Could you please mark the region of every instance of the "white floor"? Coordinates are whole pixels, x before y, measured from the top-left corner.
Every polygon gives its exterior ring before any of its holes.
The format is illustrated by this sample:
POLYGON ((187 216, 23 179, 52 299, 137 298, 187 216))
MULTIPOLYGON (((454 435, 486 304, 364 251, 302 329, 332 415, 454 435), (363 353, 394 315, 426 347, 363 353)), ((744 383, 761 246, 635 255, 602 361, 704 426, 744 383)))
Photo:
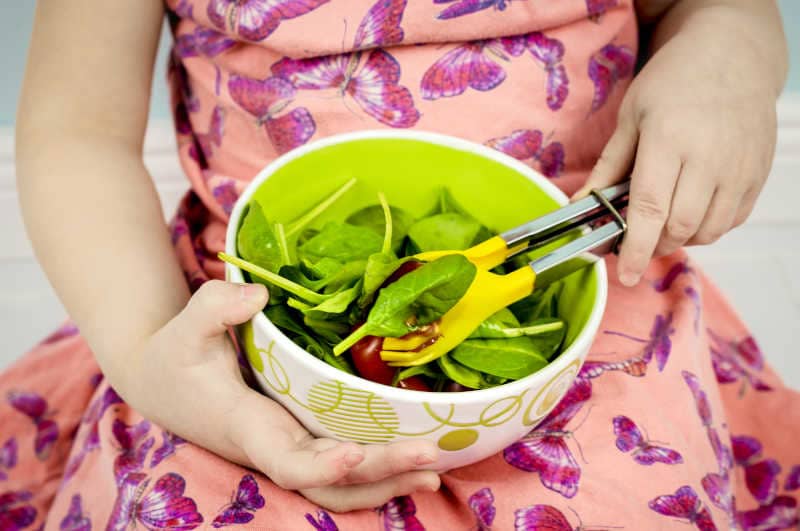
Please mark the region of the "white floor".
MULTIPOLYGON (((781 122, 779 144, 772 174, 756 209, 748 223, 726 236, 715 245, 691 250, 693 256, 727 294, 752 330, 767 358, 790 385, 800 390, 800 349, 796 327, 800 327, 800 276, 796 273, 800 262, 800 97, 780 104, 781 122)), ((16 200, 13 163, 13 143, 10 131, 0 131, 0 274, 0 331, 6 339, 4 348, 0 350, 0 368, 8 364, 55 327, 66 316, 35 260, 25 236, 16 200)), ((153 124, 146 145, 146 160, 161 192, 165 212, 172 212, 177 199, 186 185, 174 155, 174 144, 168 124, 153 124)))

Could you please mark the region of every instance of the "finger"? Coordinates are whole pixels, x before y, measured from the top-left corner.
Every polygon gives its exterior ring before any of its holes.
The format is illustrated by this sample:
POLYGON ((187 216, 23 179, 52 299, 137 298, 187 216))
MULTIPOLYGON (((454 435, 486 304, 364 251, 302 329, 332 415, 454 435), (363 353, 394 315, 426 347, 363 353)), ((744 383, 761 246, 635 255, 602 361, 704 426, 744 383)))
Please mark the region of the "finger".
POLYGON ((628 230, 624 237, 617 266, 620 283, 629 286, 637 284, 648 265, 660 236, 670 210, 671 202, 681 164, 680 158, 664 149, 661 135, 650 133, 645 129, 640 137, 635 164, 631 179, 630 198, 627 213, 628 230))
POLYGON ((430 465, 438 459, 438 448, 431 441, 404 441, 385 445, 369 445, 364 447, 365 453, 365 459, 349 473, 345 479, 346 483, 364 483, 373 482, 430 465))
POLYGON ((424 491, 437 491, 441 483, 439 476, 435 472, 429 471, 408 472, 372 483, 318 488, 301 490, 301 494, 313 502, 334 512, 344 512, 361 509, 371 509, 383 505, 394 497, 410 495, 415 492, 424 491))
POLYGON ((762 184, 757 184, 749 189, 743 196, 736 213, 734 217, 733 227, 737 227, 743 224, 750 216, 755 206, 757 198, 762 187, 762 184))
POLYGON ((578 191, 574 193, 571 199, 576 200, 585 196, 594 188, 601 189, 620 181, 628 174, 635 154, 638 137, 638 131, 635 123, 627 112, 620 112, 619 122, 616 129, 606 145, 586 182, 578 191))
POLYGON ((672 254, 694 236, 701 224, 708 209, 715 190, 715 183, 701 168, 689 161, 683 165, 672 200, 670 214, 656 249, 656 255, 661 256, 672 254))
POLYGON ((743 194, 730 187, 726 188, 717 188, 712 199, 710 207, 700 227, 694 237, 690 239, 689 245, 706 245, 715 242, 733 226, 735 216, 738 211, 741 200, 743 194))
POLYGON ((277 485, 287 490, 293 490, 331 485, 346 476, 364 457, 364 450, 357 443, 336 441, 329 439, 315 439, 279 404, 253 391, 248 389, 231 416, 231 423, 228 428, 232 442, 241 449, 250 465, 262 471, 277 485))
POLYGON ((216 337, 226 332, 227 327, 243 323, 262 310, 268 299, 267 289, 262 284, 237 284, 215 280, 210 280, 202 285, 190 300, 185 309, 181 312, 179 320, 190 330, 193 337, 201 339, 216 337))

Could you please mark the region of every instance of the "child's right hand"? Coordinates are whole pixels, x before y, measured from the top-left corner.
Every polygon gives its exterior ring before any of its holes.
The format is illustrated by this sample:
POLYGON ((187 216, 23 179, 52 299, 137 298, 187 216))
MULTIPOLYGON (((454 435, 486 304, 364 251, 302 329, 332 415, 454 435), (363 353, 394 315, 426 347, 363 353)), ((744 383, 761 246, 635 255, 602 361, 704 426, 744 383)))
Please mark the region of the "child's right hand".
POLYGON ((395 496, 406 495, 418 490, 437 490, 440 483, 438 474, 422 469, 436 459, 438 451, 433 442, 409 441, 383 445, 364 445, 314 437, 287 411, 277 403, 247 387, 240 373, 233 345, 227 333, 227 327, 245 322, 264 308, 268 297, 267 290, 259 284, 241 285, 212 280, 203 285, 179 314, 136 349, 124 373, 109 378, 123 398, 141 414, 178 435, 235 462, 261 471, 280 487, 299 491, 307 498, 325 508, 336 512, 377 507, 395 496))

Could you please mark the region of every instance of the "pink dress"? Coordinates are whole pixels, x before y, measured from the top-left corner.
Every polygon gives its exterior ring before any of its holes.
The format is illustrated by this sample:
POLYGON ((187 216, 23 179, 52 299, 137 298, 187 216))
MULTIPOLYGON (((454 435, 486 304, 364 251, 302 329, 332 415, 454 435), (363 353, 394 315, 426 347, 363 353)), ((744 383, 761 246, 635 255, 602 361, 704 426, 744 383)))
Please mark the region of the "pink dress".
MULTIPOLYGON (((633 290, 621 287, 612 276, 605 320, 581 375, 555 411, 527 436, 488 460, 444 474, 441 491, 396 498, 378 509, 330 515, 294 492, 283 491, 263 476, 230 463, 167 432, 137 415, 105 382, 86 343, 69 323, 0 375, 0 529, 186 529, 231 526, 246 529, 293 530, 452 530, 693 529, 784 529, 798 526, 800 400, 764 362, 759 348, 724 297, 682 251, 653 262, 643 282, 633 290)), ((223 273, 215 254, 223 248, 225 222, 237 195, 256 172, 282 152, 327 135, 367 128, 414 128, 456 135, 493 146, 532 165, 568 194, 580 187, 613 129, 616 112, 634 71, 638 32, 631 0, 168 0, 169 15, 176 42, 169 69, 180 158, 192 186, 171 225, 177 252, 192 288, 223 273)))

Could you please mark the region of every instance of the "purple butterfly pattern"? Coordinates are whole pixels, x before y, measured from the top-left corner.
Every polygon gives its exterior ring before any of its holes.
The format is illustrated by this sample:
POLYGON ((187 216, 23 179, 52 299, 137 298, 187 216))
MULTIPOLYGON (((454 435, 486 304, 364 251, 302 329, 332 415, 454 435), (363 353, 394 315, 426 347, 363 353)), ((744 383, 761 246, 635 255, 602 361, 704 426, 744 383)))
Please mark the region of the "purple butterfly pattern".
POLYGON ((53 414, 49 410, 47 401, 41 396, 33 392, 15 391, 10 391, 7 396, 8 401, 14 409, 26 415, 33 423, 36 429, 36 434, 34 442, 34 448, 37 458, 42 461, 46 460, 50 455, 53 447, 59 436, 59 432, 57 424, 54 420, 47 418, 53 414))
POLYGON ((316 131, 316 125, 309 111, 303 107, 296 108, 279 116, 293 100, 296 94, 296 89, 289 81, 280 77, 269 77, 262 80, 258 80, 232 74, 228 83, 228 90, 235 102, 246 111, 255 117, 259 126, 263 125, 272 144, 279 153, 284 153, 307 142, 316 131))
MULTIPOLYGON (((351 53, 299 60, 284 58, 272 66, 272 74, 288 80, 297 88, 304 90, 320 90, 335 89, 341 97, 350 96, 364 112, 383 124, 398 128, 407 128, 416 124, 420 116, 409 90, 399 84, 401 69, 399 64, 393 56, 383 49, 376 49, 367 53, 360 51, 351 53), (361 60, 366 53, 366 61, 361 60)), ((403 33, 399 28, 400 18, 387 15, 395 11, 399 5, 405 6, 406 0, 379 0, 369 11, 360 25, 355 37, 354 48, 359 49, 396 44, 397 38, 402 39, 403 33)))
POLYGON ((605 330, 605 334, 620 336, 641 343, 646 343, 642 351, 641 358, 645 363, 650 363, 654 356, 656 360, 659 372, 663 370, 670 356, 672 344, 670 336, 674 335, 675 330, 672 326, 672 313, 668 313, 666 316, 656 315, 650 334, 649 339, 643 339, 619 332, 605 330))
POLYGON ((183 495, 186 487, 184 479, 179 474, 169 473, 160 477, 149 492, 145 493, 150 480, 144 473, 131 473, 124 478, 118 488, 118 494, 107 527, 107 531, 122 531, 141 525, 150 530, 162 529, 186 531, 197 528, 203 523, 203 517, 197 510, 196 503, 190 498, 183 495))
MULTIPOLYGON (((203 57, 212 58, 228 50, 237 44, 235 40, 228 37, 221 33, 209 28, 201 27, 197 27, 193 32, 180 35, 176 39, 174 47, 176 55, 182 59, 194 57, 203 57)), ((215 74, 215 94, 219 96, 220 92, 222 73, 218 65, 214 62, 215 74)))
POLYGON ((785 480, 784 489, 787 491, 792 491, 800 489, 800 465, 794 465, 788 474, 785 480))
POLYGON ((588 360, 584 363, 578 375, 578 378, 587 379, 593 379, 598 377, 607 372, 618 371, 634 377, 642 377, 646 375, 647 369, 647 363, 639 357, 634 357, 620 361, 610 361, 588 360))
POLYGON ((515 130, 510 136, 489 140, 486 145, 522 161, 532 159, 538 162, 542 174, 549 178, 555 178, 559 177, 564 168, 564 146, 559 142, 551 142, 545 146, 543 133, 538 130, 515 130))
POLYGON ((731 437, 733 455, 736 465, 744 469, 746 486, 754 498, 762 505, 771 503, 777 494, 778 488, 778 477, 781 471, 781 466, 775 459, 762 459, 762 444, 755 437, 739 435, 731 437))
POLYGON ((118 485, 122 484, 126 476, 143 468, 147 454, 155 442, 155 437, 147 437, 150 429, 149 421, 143 420, 137 424, 129 426, 119 419, 115 419, 112 428, 113 435, 119 447, 119 452, 114 462, 114 474, 118 485))
POLYGON ((470 507, 477 520, 477 531, 490 531, 493 522, 496 514, 496 510, 494 506, 494 496, 489 487, 484 487, 471 495, 468 501, 470 507))
POLYGON ((554 506, 541 504, 519 509, 514 512, 515 518, 515 531, 604 531, 604 528, 596 527, 589 528, 583 526, 579 518, 579 525, 573 528, 562 512, 554 506))
POLYGON ((700 330, 700 322, 702 310, 702 304, 699 292, 693 286, 685 286, 684 292, 691 302, 694 308, 694 314, 693 325, 696 336, 698 335, 700 330))
POLYGON ((500 85, 506 79, 506 72, 495 60, 509 61, 509 56, 518 57, 525 51, 525 36, 518 37, 471 41, 455 47, 434 63, 425 73, 421 81, 421 92, 423 99, 432 100, 461 95, 468 88, 484 92, 491 90, 500 85))
POLYGON ((671 288, 673 284, 681 275, 694 273, 694 269, 689 266, 687 261, 683 260, 672 265, 665 276, 651 283, 656 292, 662 293, 667 291, 671 288))
POLYGON ((612 420, 615 435, 617 436, 616 443, 617 448, 624 453, 632 452, 633 460, 642 465, 652 465, 656 463, 662 463, 671 465, 683 463, 683 458, 679 452, 662 446, 656 446, 644 436, 634 422, 628 417, 621 415, 616 417, 612 420))
POLYGON ((701 480, 701 484, 709 499, 713 504, 723 510, 728 516, 730 525, 732 529, 736 529, 736 511, 735 498, 732 491, 730 479, 730 475, 727 473, 710 473, 705 475, 701 480))
POLYGON ((196 161, 203 170, 209 168, 208 161, 213 155, 214 146, 218 147, 222 145, 224 130, 225 110, 220 106, 215 106, 210 117, 208 131, 204 133, 198 132, 194 134, 194 141, 189 150, 190 157, 196 161))
POLYGON ((753 338, 749 335, 740 341, 727 340, 709 329, 708 333, 712 341, 712 345, 710 349, 713 367, 718 381, 723 384, 734 383, 741 381, 740 396, 744 394, 748 385, 757 391, 771 391, 772 387, 761 380, 757 375, 764 368, 764 360, 762 352, 753 338))
POLYGON ((154 451, 151 459, 150 466, 151 469, 156 467, 163 461, 174 454, 179 446, 186 443, 187 441, 180 437, 163 429, 162 434, 163 444, 154 451))
POLYGON ((338 527, 328 512, 318 508, 316 517, 310 513, 306 513, 305 516, 306 520, 318 531, 339 531, 338 527))
POLYGON ((76 336, 79 332, 77 326, 71 322, 67 322, 40 342, 41 345, 48 345, 56 343, 63 339, 76 336))
POLYGON ((30 526, 35 521, 37 514, 37 510, 32 506, 26 503, 32 499, 32 493, 28 491, 7 491, 0 494, 0 529, 10 531, 18 531, 30 526))
POLYGON ((581 470, 565 440, 573 433, 565 427, 593 394, 590 380, 579 378, 547 417, 532 431, 522 439, 506 448, 503 453, 505 460, 511 465, 523 471, 538 472, 543 486, 568 498, 574 497, 577 493, 581 474, 581 470))
POLYGON ((59 531, 91 531, 91 522, 87 515, 83 514, 81 498, 80 494, 74 494, 71 500, 70 507, 66 516, 61 521, 59 527, 59 531))
POLYGON ((586 0, 586 3, 588 18, 593 21, 598 22, 602 15, 606 13, 606 11, 615 7, 618 5, 618 0, 586 0))
POLYGON ((81 422, 89 426, 79 450, 71 456, 65 468, 63 482, 69 481, 74 475, 80 467, 87 454, 101 447, 100 446, 99 423, 108 408, 116 404, 124 403, 121 398, 112 387, 108 387, 100 396, 94 399, 87 409, 81 422))
POLYGON ((619 46, 612 44, 608 44, 599 50, 590 58, 588 66, 588 74, 594 85, 594 95, 590 112, 598 111, 606 102, 609 96, 618 82, 633 75, 636 57, 633 51, 624 45, 619 46))
POLYGON ((513 0, 434 0, 434 3, 438 4, 456 2, 449 6, 437 15, 437 19, 446 20, 474 13, 491 8, 493 8, 498 11, 504 11, 513 0))
POLYGON ((648 506, 654 511, 660 514, 688 521, 702 531, 716 531, 717 527, 713 521, 710 511, 700 499, 697 494, 691 486, 686 485, 681 487, 672 495, 665 495, 659 496, 649 501, 648 506))
POLYGON ((737 520, 740 526, 747 531, 775 531, 781 529, 792 529, 797 527, 800 523, 800 516, 798 512, 797 502, 794 498, 787 496, 778 496, 769 505, 762 505, 753 510, 743 511, 739 512, 737 520))
POLYGON ((8 471, 16 466, 18 454, 18 447, 16 439, 17 438, 11 437, 0 448, 0 481, 5 481, 8 477, 8 471))
POLYGON ((534 32, 526 35, 526 47, 532 55, 543 67, 547 76, 545 85, 546 93, 546 102, 551 111, 558 111, 563 105, 569 93, 569 81, 565 67, 561 64, 565 51, 563 43, 555 38, 550 38, 539 32, 534 32))
POLYGON ((247 474, 241 478, 237 491, 233 496, 230 502, 217 517, 213 520, 212 525, 214 528, 218 528, 234 524, 241 524, 250 522, 254 517, 254 513, 265 506, 265 499, 259 492, 259 488, 254 476, 247 474))
POLYGON ((416 516, 416 506, 411 496, 402 496, 393 498, 379 509, 382 516, 384 531, 425 531, 425 528, 416 516))
POLYGON ((234 33, 247 40, 257 42, 265 39, 276 30, 283 20, 292 19, 310 12, 328 2, 328 0, 210 0, 207 7, 207 14, 210 20, 217 28, 234 33))

